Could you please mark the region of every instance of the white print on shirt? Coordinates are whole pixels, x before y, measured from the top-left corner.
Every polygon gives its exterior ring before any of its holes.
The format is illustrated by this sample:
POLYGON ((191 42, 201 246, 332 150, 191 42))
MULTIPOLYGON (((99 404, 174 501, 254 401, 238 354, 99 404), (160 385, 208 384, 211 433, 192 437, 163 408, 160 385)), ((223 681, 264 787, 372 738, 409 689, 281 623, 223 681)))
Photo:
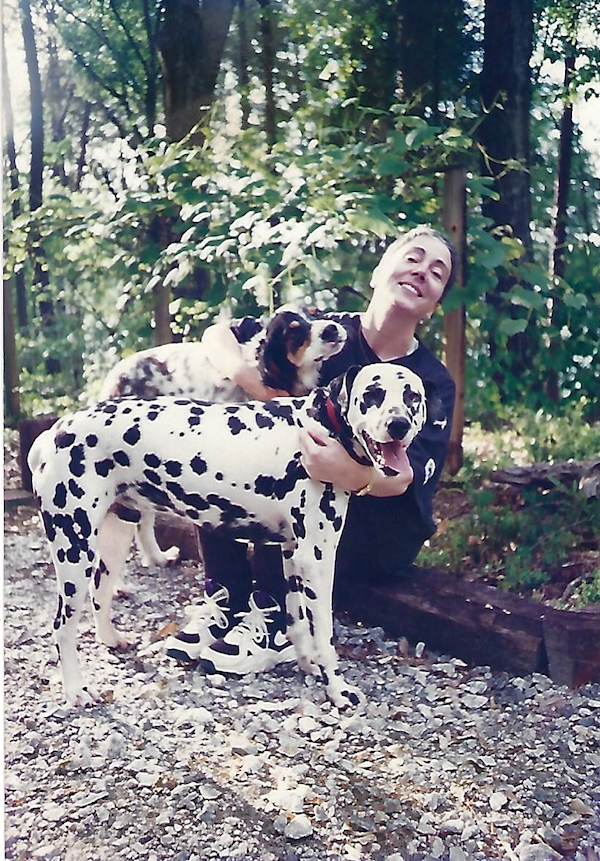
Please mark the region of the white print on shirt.
POLYGON ((431 458, 425 463, 424 474, 424 479, 423 484, 425 484, 431 479, 435 472, 436 464, 433 458, 431 458))
POLYGON ((441 428, 441 431, 445 429, 447 425, 447 418, 442 419, 444 420, 437 420, 432 422, 433 425, 441 428))

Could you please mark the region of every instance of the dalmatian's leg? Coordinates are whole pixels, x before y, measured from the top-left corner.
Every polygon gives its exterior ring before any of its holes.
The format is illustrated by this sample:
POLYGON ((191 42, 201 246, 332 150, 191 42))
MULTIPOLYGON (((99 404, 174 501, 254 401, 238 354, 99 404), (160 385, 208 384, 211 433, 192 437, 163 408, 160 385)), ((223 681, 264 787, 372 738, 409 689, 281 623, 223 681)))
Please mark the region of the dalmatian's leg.
POLYGON ((156 539, 155 530, 155 517, 153 513, 149 512, 144 512, 137 526, 136 537, 136 541, 141 553, 141 560, 144 567, 158 566, 163 567, 175 562, 179 559, 180 551, 179 547, 173 546, 164 551, 160 547, 156 539))
POLYGON ((286 584, 286 634, 295 647, 297 660, 300 667, 308 676, 318 674, 318 667, 311 660, 309 656, 310 646, 310 637, 308 631, 308 624, 299 587, 300 582, 296 575, 295 558, 295 553, 297 546, 296 542, 291 542, 282 546, 282 557, 284 573, 286 584))
POLYGON ((307 656, 312 665, 317 667, 326 686, 328 698, 339 708, 355 707, 365 698, 357 688, 346 683, 339 669, 337 654, 333 645, 333 619, 332 596, 336 552, 347 509, 348 495, 326 484, 318 500, 309 500, 306 509, 306 526, 305 535, 299 539, 294 561, 299 595, 307 625, 308 640, 307 656))
POLYGON ((116 585, 119 581, 130 549, 135 529, 134 524, 121 520, 114 513, 108 512, 100 529, 98 541, 99 553, 99 560, 94 572, 90 588, 90 593, 96 629, 96 639, 108 647, 127 647, 128 639, 114 627, 111 616, 112 600, 116 585))
POLYGON ((77 630, 88 591, 87 587, 98 562, 98 554, 96 532, 97 522, 89 517, 86 508, 75 506, 71 512, 70 505, 66 504, 59 510, 42 510, 42 519, 49 542, 57 581, 58 604, 53 624, 54 634, 62 676, 64 692, 68 705, 88 705, 93 703, 97 697, 85 684, 77 653, 77 630))

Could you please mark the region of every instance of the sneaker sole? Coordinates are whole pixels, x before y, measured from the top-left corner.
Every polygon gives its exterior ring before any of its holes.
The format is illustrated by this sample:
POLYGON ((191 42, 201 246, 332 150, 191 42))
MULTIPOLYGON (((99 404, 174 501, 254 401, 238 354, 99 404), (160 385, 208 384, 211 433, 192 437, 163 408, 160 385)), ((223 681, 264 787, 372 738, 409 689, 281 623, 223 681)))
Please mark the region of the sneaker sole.
POLYGON ((216 674, 231 676, 240 677, 254 673, 265 672, 272 669, 279 664, 294 662, 296 659, 295 651, 293 646, 289 646, 276 656, 264 656, 262 660, 254 662, 251 667, 248 662, 246 669, 242 670, 237 670, 233 668, 220 667, 216 667, 214 662, 210 658, 200 657, 198 661, 198 668, 203 670, 207 675, 216 674))
POLYGON ((165 650, 165 654, 170 658, 174 659, 180 663, 191 664, 196 664, 198 661, 198 657, 192 657, 186 652, 182 650, 176 648, 170 647, 165 650))

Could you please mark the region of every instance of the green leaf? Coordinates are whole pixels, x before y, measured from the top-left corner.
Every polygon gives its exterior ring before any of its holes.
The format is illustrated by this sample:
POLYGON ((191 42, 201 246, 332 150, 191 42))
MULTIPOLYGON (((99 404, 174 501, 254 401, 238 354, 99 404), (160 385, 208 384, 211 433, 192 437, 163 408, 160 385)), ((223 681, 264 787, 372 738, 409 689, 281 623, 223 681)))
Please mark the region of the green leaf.
POLYGON ((528 324, 528 320, 520 318, 522 319, 505 319, 500 322, 499 326, 499 330, 510 337, 514 335, 525 331, 528 324))
POLYGON ((354 210, 346 213, 346 217, 351 226, 358 230, 360 230, 375 234, 381 238, 385 238, 396 231, 394 223, 377 208, 373 208, 367 211, 354 210))

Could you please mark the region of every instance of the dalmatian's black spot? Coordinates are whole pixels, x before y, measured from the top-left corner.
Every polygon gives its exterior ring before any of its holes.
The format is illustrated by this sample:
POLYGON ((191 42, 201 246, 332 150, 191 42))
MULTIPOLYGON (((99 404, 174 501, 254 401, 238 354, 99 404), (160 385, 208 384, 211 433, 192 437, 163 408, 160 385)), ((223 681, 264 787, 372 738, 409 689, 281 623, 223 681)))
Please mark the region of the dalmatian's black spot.
POLYGON ((342 519, 333 503, 335 499, 335 494, 331 486, 326 486, 320 501, 319 506, 320 510, 324 513, 327 520, 332 524, 334 531, 338 532, 342 526, 342 519))
POLYGON ((97 435, 93 434, 90 434, 86 436, 86 441, 85 439, 86 445, 90 448, 91 448, 95 447, 98 443, 98 439, 97 435))
POLYGON ((75 584, 71 582, 67 581, 64 585, 64 592, 67 597, 71 597, 75 595, 77 590, 75 584))
POLYGON ((69 469, 72 475, 79 477, 83 476, 85 469, 85 459, 84 446, 81 444, 73 447, 70 452, 70 458, 69 469))
POLYGON ((144 457, 144 461, 146 465, 152 468, 156 468, 160 466, 161 462, 160 458, 154 454, 146 454, 144 457))
POLYGON ((298 507, 291 507, 291 514, 293 519, 292 524, 293 533, 297 538, 306 538, 305 516, 298 507))
POLYGON ((65 507, 67 498, 67 490, 64 484, 61 482, 57 484, 54 497, 53 502, 55 506, 62 509, 65 507))
POLYGON ((227 424, 231 432, 234 436, 244 430, 249 430, 248 426, 241 421, 235 416, 232 416, 228 419, 227 424))
POLYGON ((313 589, 309 587, 305 587, 305 591, 306 597, 312 600, 317 600, 317 596, 313 589))
POLYGON ((260 428, 273 428, 275 423, 271 417, 267 415, 263 415, 262 413, 257 413, 255 418, 257 427, 260 428))
POLYGON ((244 519, 247 515, 247 511, 242 507, 232 502, 225 497, 222 497, 216 494, 209 494, 206 500, 210 506, 215 506, 222 510, 221 519, 221 524, 231 523, 237 519, 244 519))
POLYGON ((162 480, 160 476, 154 471, 147 468, 144 472, 144 476, 152 483, 158 485, 162 484, 162 480))
POLYGON ((123 435, 123 440, 129 445, 134 446, 139 442, 141 434, 139 429, 136 425, 132 425, 123 435))
POLYGON ((160 489, 146 482, 142 482, 137 485, 138 492, 154 504, 161 506, 170 507, 170 499, 167 493, 160 489))
POLYGON ((165 463, 165 470, 170 477, 177 478, 182 474, 183 468, 181 463, 173 460, 170 460, 165 463))
POLYGON ((323 554, 321 549, 318 545, 314 545, 313 550, 315 558, 319 561, 323 558, 323 554))
POLYGON ((184 488, 178 483, 168 481, 165 486, 168 492, 174 496, 179 501, 195 510, 200 511, 205 510, 209 508, 209 502, 200 495, 195 493, 186 492, 184 488))
POLYGON ((110 458, 106 458, 101 461, 96 462, 94 465, 96 471, 99 476, 106 478, 111 470, 115 468, 114 461, 110 458))
POLYGON ((55 445, 57 450, 67 448, 73 445, 76 439, 75 434, 66 432, 67 431, 61 431, 56 435, 55 440, 55 445))
POLYGON ((255 493, 259 495, 280 499, 284 499, 286 495, 292 492, 298 482, 307 478, 306 471, 300 462, 299 458, 295 458, 288 462, 284 476, 280 478, 267 475, 261 475, 257 476, 254 487, 255 493))
POLYGON ((75 498, 80 499, 85 495, 84 489, 76 482, 73 479, 69 479, 68 486, 69 491, 75 498))
POLYGON ((293 407, 289 404, 280 403, 282 402, 275 400, 265 402, 263 405, 264 410, 276 417, 285 421, 289 425, 295 425, 296 423, 295 415, 293 407))
POLYGON ((207 472, 208 466, 205 460, 200 457, 200 455, 196 455, 190 462, 191 469, 198 475, 202 475, 207 472))
POLYGON ((224 477, 222 472, 219 472, 215 473, 215 478, 217 481, 221 481, 225 478, 224 477))

